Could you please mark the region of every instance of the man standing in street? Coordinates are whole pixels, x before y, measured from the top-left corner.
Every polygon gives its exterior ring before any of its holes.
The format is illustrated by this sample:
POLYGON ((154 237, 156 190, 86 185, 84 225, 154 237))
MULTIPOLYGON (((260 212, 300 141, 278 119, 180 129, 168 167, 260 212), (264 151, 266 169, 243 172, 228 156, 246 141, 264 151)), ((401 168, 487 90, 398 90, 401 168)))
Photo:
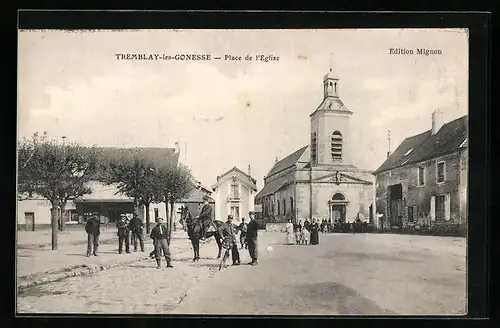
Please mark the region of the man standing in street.
POLYGON ((92 250, 93 250, 93 254, 94 256, 98 256, 98 247, 100 231, 100 222, 97 216, 98 215, 93 214, 86 224, 85 229, 88 235, 88 239, 87 250, 86 256, 88 257, 92 254, 92 250))
POLYGON ((238 227, 238 230, 240 230, 240 239, 241 249, 245 248, 246 250, 247 246, 247 242, 246 238, 247 232, 247 228, 248 224, 245 222, 245 218, 242 218, 242 221, 238 227))
POLYGON ((198 217, 202 225, 202 234, 201 238, 202 240, 206 239, 206 236, 207 230, 211 222, 212 216, 212 209, 210 205, 209 206, 209 201, 207 197, 206 196, 202 199, 204 200, 204 204, 202 208, 198 217))
POLYGON ((121 214, 120 217, 119 221, 117 223, 119 242, 119 254, 123 254, 122 253, 123 242, 125 242, 125 247, 126 253, 130 253, 130 230, 126 214, 121 214))
POLYGON ((169 247, 167 240, 167 228, 163 224, 163 219, 159 217, 157 220, 157 224, 152 230, 150 236, 153 240, 155 252, 155 257, 157 264, 157 268, 160 269, 161 267, 161 251, 163 251, 163 254, 167 263, 167 268, 172 268, 169 247))
POLYGON ((247 227, 247 239, 248 249, 250 256, 252 260, 249 264, 252 265, 256 265, 258 264, 257 260, 258 254, 258 224, 255 218, 255 213, 253 212, 249 212, 250 220, 247 227))
POLYGON ((135 213, 132 219, 129 224, 132 234, 132 238, 134 247, 134 251, 136 252, 138 248, 138 241, 139 241, 141 252, 144 252, 144 246, 143 231, 144 223, 140 220, 136 214, 135 213))
POLYGON ((225 240, 228 245, 231 245, 231 253, 232 261, 233 261, 232 265, 240 265, 240 258, 238 249, 237 244, 236 232, 236 228, 233 223, 233 216, 229 215, 225 224, 222 230, 222 234, 225 240))

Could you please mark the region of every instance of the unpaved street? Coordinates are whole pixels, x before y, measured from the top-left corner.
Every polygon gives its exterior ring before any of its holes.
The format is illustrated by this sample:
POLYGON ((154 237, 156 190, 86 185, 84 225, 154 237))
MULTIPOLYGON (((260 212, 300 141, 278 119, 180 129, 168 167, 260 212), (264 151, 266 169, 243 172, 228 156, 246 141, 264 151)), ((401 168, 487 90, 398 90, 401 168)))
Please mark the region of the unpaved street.
MULTIPOLYGON (((218 260, 214 259, 217 250, 214 242, 201 247, 201 261, 192 264, 192 253, 174 254, 174 269, 156 269, 153 260, 138 262, 100 272, 94 275, 70 278, 57 282, 33 288, 18 298, 18 312, 94 313, 203 314, 322 314, 330 315, 413 314, 463 314, 465 307, 466 270, 465 261, 465 239, 436 237, 372 234, 346 234, 320 235, 320 246, 283 245, 285 237, 279 233, 260 232, 259 265, 251 266, 228 267, 221 272, 217 272, 218 260), (273 251, 266 251, 267 245, 273 245, 273 251)), ((249 262, 248 252, 242 249, 241 254, 243 263, 249 262)))
POLYGON ((431 314, 465 314, 465 304, 466 282, 465 239, 422 236, 363 234, 320 235, 321 244, 317 246, 274 245, 272 253, 265 250, 268 237, 262 236, 260 264, 254 267, 245 266, 226 270, 211 281, 210 285, 197 286, 173 313, 219 314, 287 314, 348 315, 411 314, 416 315, 431 314))

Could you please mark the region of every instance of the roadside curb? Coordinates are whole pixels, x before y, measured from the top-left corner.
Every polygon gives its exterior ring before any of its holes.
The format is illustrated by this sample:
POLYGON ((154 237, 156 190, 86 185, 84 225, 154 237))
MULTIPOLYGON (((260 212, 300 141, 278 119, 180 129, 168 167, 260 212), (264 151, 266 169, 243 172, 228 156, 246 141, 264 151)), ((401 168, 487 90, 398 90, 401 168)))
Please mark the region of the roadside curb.
MULTIPOLYGON (((133 260, 122 262, 118 262, 112 263, 105 265, 94 265, 90 266, 84 265, 79 265, 65 268, 57 271, 53 270, 45 273, 46 275, 41 278, 25 282, 17 283, 17 292, 21 293, 25 290, 33 287, 55 282, 68 278, 80 276, 89 275, 112 268, 118 267, 136 262, 150 259, 150 256, 143 256, 133 260)), ((179 252, 178 255, 190 252, 193 250, 189 248, 179 252)), ((210 243, 210 240, 209 240, 202 244, 210 243)), ((18 277, 22 279, 27 277, 18 277)))

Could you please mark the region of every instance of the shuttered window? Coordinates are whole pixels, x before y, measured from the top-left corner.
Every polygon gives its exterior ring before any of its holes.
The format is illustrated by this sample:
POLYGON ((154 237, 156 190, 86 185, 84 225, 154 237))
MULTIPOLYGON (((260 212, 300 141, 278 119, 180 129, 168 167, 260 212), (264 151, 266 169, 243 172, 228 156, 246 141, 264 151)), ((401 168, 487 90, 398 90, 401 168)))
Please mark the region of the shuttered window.
POLYGON ((431 196, 430 203, 430 211, 429 216, 430 214, 430 219, 431 221, 435 221, 435 196, 431 196))
POLYGON ((450 215, 451 203, 451 199, 450 194, 446 194, 445 196, 444 207, 444 217, 445 221, 449 221, 451 217, 450 215))

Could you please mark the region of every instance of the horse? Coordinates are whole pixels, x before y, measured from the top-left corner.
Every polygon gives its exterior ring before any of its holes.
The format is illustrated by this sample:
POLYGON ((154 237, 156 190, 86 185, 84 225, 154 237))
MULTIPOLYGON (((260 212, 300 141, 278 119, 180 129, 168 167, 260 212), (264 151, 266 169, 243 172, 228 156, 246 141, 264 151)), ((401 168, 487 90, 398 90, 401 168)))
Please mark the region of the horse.
MULTIPOLYGON (((192 244, 194 253, 193 262, 197 262, 200 258, 199 251, 199 247, 200 241, 202 234, 202 226, 201 221, 197 219, 193 220, 189 212, 186 207, 185 209, 181 210, 181 216, 184 220, 187 227, 187 232, 192 244)), ((214 237, 217 243, 218 247, 218 252, 217 259, 221 257, 222 247, 222 237, 220 233, 221 228, 224 223, 218 220, 214 220, 216 221, 212 221, 212 225, 215 229, 215 231, 210 231, 206 233, 206 239, 214 237)))

